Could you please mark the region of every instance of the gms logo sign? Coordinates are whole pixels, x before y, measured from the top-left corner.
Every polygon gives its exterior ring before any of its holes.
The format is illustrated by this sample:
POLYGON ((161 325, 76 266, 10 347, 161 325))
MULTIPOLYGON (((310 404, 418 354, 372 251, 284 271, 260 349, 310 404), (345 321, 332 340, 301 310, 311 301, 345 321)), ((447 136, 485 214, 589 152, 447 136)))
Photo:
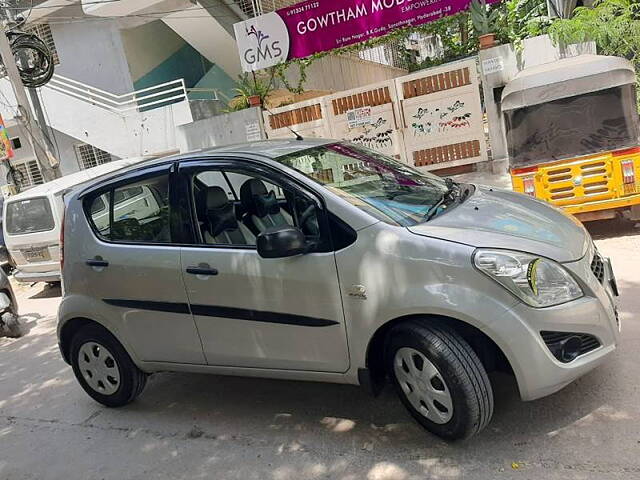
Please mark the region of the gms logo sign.
POLYGON ((266 68, 286 61, 289 53, 289 36, 287 28, 281 17, 275 11, 267 14, 234 24, 234 29, 239 51, 243 71, 248 72, 266 68))

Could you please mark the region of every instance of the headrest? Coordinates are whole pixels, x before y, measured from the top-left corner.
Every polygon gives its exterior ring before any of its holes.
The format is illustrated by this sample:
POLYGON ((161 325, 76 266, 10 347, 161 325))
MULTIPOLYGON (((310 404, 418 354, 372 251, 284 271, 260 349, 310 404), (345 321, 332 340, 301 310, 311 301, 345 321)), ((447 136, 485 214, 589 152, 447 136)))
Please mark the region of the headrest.
POLYGON ((224 190, 220 187, 216 186, 206 187, 206 209, 216 209, 226 205, 229 201, 228 197, 224 190))
POLYGON ((240 194, 242 205, 245 210, 248 214, 253 214, 259 217, 263 217, 269 214, 274 214, 278 213, 280 209, 274 191, 267 192, 266 187, 262 181, 254 178, 246 181, 242 186, 240 190, 240 194))
POLYGON ((205 214, 207 227, 211 235, 215 237, 228 230, 234 230, 238 228, 238 223, 235 214, 233 205, 229 200, 226 193, 221 187, 214 186, 208 188, 204 191, 206 195, 205 214))

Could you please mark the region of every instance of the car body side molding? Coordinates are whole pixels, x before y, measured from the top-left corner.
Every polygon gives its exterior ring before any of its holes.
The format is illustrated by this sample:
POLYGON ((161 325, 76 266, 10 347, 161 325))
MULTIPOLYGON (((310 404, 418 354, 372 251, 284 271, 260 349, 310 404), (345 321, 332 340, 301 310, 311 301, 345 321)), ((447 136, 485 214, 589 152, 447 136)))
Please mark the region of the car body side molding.
POLYGON ((188 303, 165 302, 140 300, 118 299, 103 299, 103 301, 109 305, 126 308, 175 313, 186 314, 190 314, 188 303))
POLYGON ((314 327, 322 327, 338 325, 339 322, 331 320, 307 316, 283 313, 259 311, 248 309, 235 308, 209 305, 191 305, 191 311, 188 304, 184 303, 164 302, 140 300, 118 299, 103 299, 104 302, 110 305, 119 307, 146 310, 185 314, 193 313, 194 315, 252 321, 266 323, 272 323, 299 326, 314 327))
POLYGON ((244 320, 268 323, 275 323, 300 326, 317 327, 325 327, 339 324, 339 322, 325 319, 285 313, 269 312, 246 309, 226 307, 203 305, 191 305, 193 315, 228 318, 240 320, 244 320))

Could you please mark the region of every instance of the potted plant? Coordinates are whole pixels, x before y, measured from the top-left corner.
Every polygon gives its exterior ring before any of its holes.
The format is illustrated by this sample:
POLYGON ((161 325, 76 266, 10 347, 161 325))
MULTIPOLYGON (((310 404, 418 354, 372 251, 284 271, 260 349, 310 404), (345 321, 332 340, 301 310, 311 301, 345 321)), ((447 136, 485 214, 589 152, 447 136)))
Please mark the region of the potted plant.
POLYGON ((262 104, 262 99, 260 95, 251 95, 247 97, 248 102, 251 107, 261 106, 262 104))
POLYGON ((493 29, 499 13, 500 12, 496 9, 489 13, 486 0, 472 0, 470 7, 470 12, 473 25, 475 30, 478 35, 480 45, 480 49, 485 49, 494 46, 496 37, 495 31, 493 29))
POLYGON ((261 78, 254 74, 251 76, 245 73, 239 77, 237 88, 234 89, 236 95, 231 101, 233 110, 239 110, 263 105, 266 99, 273 90, 273 74, 268 78, 261 78))

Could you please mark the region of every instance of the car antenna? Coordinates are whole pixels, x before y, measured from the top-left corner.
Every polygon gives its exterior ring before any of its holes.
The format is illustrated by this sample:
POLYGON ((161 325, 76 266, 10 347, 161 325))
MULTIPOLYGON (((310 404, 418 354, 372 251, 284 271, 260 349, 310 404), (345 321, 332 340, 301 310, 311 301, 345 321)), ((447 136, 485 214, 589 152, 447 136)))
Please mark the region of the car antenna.
MULTIPOLYGON (((290 132, 294 134, 296 140, 299 141, 303 141, 304 139, 299 133, 294 130, 289 126, 286 126, 286 127, 290 132)), ((264 105, 263 104, 263 108, 271 115, 274 115, 274 113, 268 108, 264 105)))

